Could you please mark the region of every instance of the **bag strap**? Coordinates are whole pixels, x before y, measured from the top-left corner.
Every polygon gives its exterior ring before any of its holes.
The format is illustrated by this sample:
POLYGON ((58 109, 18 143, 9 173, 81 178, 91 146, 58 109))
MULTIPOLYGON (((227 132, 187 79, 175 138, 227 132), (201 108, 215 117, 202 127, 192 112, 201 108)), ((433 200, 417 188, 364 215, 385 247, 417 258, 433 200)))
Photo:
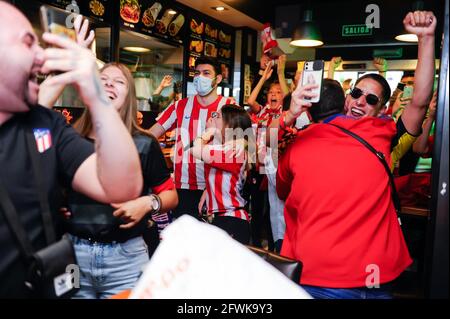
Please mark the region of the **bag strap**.
POLYGON ((389 178, 390 183, 392 192, 392 198, 399 222, 401 226, 400 216, 399 215, 401 211, 401 207, 399 197, 396 188, 393 175, 388 164, 387 163, 384 155, 382 152, 378 151, 368 142, 358 135, 340 126, 330 123, 326 123, 333 126, 339 129, 343 132, 349 135, 354 138, 362 144, 374 154, 379 160, 382 163, 389 178))
POLYGON ((40 157, 37 149, 36 144, 34 133, 30 123, 27 123, 26 135, 27 141, 27 145, 29 153, 31 157, 32 168, 34 174, 38 192, 42 218, 43 222, 44 232, 48 246, 56 241, 56 236, 53 223, 48 201, 45 191, 45 185, 43 177, 41 168, 40 157))
POLYGON ((23 226, 20 222, 15 208, 1 179, 0 180, 0 204, 3 210, 4 215, 6 221, 10 228, 10 230, 18 242, 22 255, 28 260, 30 260, 33 254, 33 249, 31 244, 26 234, 26 232, 23 226))

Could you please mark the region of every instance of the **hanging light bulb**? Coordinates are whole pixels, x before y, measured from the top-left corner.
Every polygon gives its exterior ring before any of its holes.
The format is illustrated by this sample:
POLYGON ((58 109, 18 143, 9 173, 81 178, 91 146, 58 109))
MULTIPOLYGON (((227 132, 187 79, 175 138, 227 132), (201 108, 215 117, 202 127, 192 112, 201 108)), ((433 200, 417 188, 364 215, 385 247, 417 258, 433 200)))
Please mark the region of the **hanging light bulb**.
POLYGON ((294 31, 290 45, 294 46, 305 47, 315 47, 323 45, 321 34, 317 24, 312 21, 312 10, 308 9, 309 10, 305 10, 303 19, 297 26, 294 31))

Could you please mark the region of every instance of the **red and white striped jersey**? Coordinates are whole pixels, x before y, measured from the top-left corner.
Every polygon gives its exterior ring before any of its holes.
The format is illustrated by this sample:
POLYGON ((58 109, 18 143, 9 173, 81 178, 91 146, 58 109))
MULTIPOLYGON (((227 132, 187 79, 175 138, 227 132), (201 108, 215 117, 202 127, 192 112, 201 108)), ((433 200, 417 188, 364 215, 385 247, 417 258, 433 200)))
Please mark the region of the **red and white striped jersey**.
POLYGON ((174 172, 175 186, 179 189, 202 190, 205 188, 204 171, 204 162, 194 158, 188 148, 191 143, 196 137, 201 135, 205 130, 206 124, 210 117, 212 112, 217 112, 224 105, 230 103, 230 99, 220 96, 211 104, 207 106, 202 106, 197 99, 197 95, 180 100, 171 105, 158 116, 157 121, 167 132, 176 128, 176 137, 174 163, 174 172))
POLYGON ((244 154, 237 158, 231 155, 232 150, 225 151, 223 145, 208 146, 210 150, 210 155, 213 161, 205 164, 206 189, 207 193, 206 203, 209 214, 217 214, 221 216, 228 216, 249 220, 248 215, 244 208, 246 202, 241 193, 244 186, 246 176, 245 172, 246 162, 246 155, 244 154))

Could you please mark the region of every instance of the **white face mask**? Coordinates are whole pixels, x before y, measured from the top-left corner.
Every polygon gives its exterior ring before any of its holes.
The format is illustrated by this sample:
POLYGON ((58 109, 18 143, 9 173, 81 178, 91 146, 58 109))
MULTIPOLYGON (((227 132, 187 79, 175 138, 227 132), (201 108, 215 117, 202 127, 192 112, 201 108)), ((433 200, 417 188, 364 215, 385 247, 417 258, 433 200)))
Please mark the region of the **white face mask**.
POLYGON ((215 78, 213 79, 208 78, 201 75, 194 77, 193 82, 194 87, 196 90, 199 96, 205 96, 209 94, 214 88, 212 85, 212 83, 215 78))

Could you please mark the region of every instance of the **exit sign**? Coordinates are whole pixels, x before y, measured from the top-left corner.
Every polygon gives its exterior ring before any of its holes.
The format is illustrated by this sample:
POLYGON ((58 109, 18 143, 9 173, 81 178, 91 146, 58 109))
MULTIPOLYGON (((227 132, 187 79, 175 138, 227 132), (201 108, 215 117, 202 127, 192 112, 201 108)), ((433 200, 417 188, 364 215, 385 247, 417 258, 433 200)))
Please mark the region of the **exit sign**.
POLYGON ((343 37, 360 36, 367 36, 372 35, 372 28, 367 27, 364 23, 359 25, 343 25, 342 28, 342 35, 343 37))

